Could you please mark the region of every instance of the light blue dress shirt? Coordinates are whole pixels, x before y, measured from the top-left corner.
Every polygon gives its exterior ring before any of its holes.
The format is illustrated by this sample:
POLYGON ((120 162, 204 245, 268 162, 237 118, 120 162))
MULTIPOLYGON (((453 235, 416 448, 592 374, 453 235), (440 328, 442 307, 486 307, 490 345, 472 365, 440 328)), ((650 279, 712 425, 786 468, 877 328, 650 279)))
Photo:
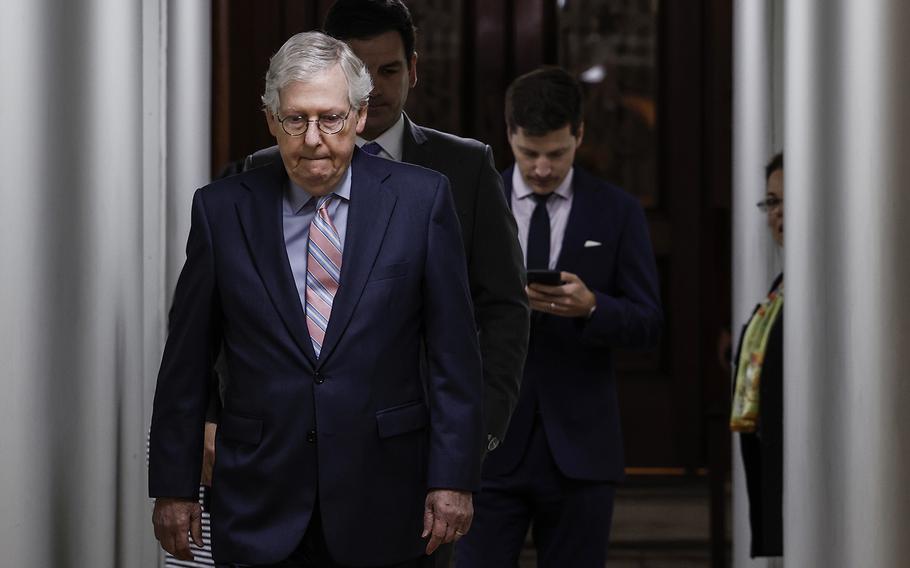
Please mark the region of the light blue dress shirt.
MULTIPOLYGON (((315 216, 318 197, 312 196, 303 188, 290 181, 283 199, 283 231, 286 250, 302 307, 306 307, 306 275, 308 252, 308 241, 310 224, 315 216)), ((328 212, 337 231, 343 250, 345 239, 351 187, 351 169, 349 165, 346 174, 333 192, 336 197, 329 203, 328 212)))

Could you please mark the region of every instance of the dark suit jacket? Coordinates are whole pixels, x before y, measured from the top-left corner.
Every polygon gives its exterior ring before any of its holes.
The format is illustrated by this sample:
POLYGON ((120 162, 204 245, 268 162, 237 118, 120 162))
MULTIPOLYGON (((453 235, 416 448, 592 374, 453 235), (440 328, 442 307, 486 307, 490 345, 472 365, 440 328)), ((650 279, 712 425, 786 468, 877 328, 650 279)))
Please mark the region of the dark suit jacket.
MULTIPOLYGON (((758 427, 755 433, 744 433, 740 435, 741 449, 747 485, 752 540, 750 551, 752 557, 783 556, 783 357, 784 315, 782 311, 772 326, 762 366, 759 398, 760 402, 758 427)), ((746 326, 743 326, 734 363, 738 366, 746 326)), ((780 274, 773 282, 771 290, 775 289, 784 277, 780 274)))
MULTIPOLYGON (((483 362, 485 431, 500 440, 504 437, 511 414, 517 402, 528 338, 528 308, 524 285, 524 265, 516 227, 503 195, 502 181, 493 164, 492 152, 489 146, 475 140, 462 138, 414 124, 405 116, 402 161, 422 166, 444 174, 449 179, 460 224, 483 362)), ((276 146, 256 152, 247 159, 247 168, 281 159, 276 146)))
MULTIPOLYGON (((612 357, 614 347, 649 348, 657 344, 662 324, 656 267, 645 218, 639 203, 624 191, 598 179, 576 166, 573 181, 574 194, 557 269, 577 274, 595 294, 597 307, 591 318, 567 318, 534 312, 529 347, 520 399, 504 445, 486 459, 484 475, 502 475, 514 470, 523 456, 536 415, 540 413, 553 458, 564 475, 575 480, 618 481, 623 477, 624 459, 612 357)), ((507 195, 511 195, 512 168, 503 173, 507 195)))
POLYGON ((217 444, 212 498, 213 546, 216 561, 269 565, 287 557, 302 539, 318 494, 327 544, 335 560, 346 565, 389 564, 420 556, 424 498, 428 488, 477 489, 482 438, 481 365, 458 226, 446 179, 433 171, 368 156, 357 149, 352 162, 352 186, 340 285, 319 360, 315 358, 283 240, 282 195, 288 178, 280 161, 214 183, 195 193, 186 264, 178 281, 155 399, 151 435, 149 482, 151 496, 195 497, 198 488, 204 419, 216 349, 223 343, 229 375, 217 444), (428 373, 422 380, 418 358, 424 342, 428 353, 428 373))

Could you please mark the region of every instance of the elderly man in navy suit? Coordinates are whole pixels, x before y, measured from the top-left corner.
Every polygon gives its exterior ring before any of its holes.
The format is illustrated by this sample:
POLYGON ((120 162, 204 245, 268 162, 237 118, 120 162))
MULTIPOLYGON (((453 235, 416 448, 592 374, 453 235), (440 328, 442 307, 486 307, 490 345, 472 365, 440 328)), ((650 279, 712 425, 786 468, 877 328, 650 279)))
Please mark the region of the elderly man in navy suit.
POLYGON ((225 390, 212 484, 213 552, 218 566, 417 566, 440 545, 468 533, 472 519, 472 491, 478 489, 483 432, 481 407, 482 369, 459 226, 446 178, 429 170, 369 156, 355 147, 355 138, 364 128, 372 83, 367 69, 345 43, 312 31, 291 37, 271 60, 263 100, 269 129, 277 139, 281 160, 217 182, 195 193, 186 261, 176 289, 152 416, 149 480, 150 496, 157 498, 152 523, 161 546, 182 560, 192 558, 188 534, 200 544, 200 511, 196 499, 203 447, 203 424, 212 387, 213 359, 221 347, 231 379, 225 390), (426 369, 421 370, 421 353, 426 352, 426 369))
POLYGON ((458 568, 515 567, 530 524, 541 568, 605 566, 615 484, 623 478, 624 464, 612 357, 613 347, 650 348, 657 343, 662 320, 654 258, 642 209, 632 196, 573 165, 575 154, 584 136, 581 89, 575 79, 559 68, 543 68, 515 79, 506 95, 506 116, 509 140, 517 164, 503 174, 508 199, 517 222, 528 269, 559 271, 553 286, 529 281, 527 292, 533 313, 531 335, 520 398, 504 443, 484 462, 481 493, 475 497, 475 522, 472 531, 455 546, 458 568))
MULTIPOLYGON (((483 387, 484 427, 487 439, 484 451, 495 451, 504 436, 512 412, 517 402, 528 337, 529 315, 527 299, 523 291, 523 268, 515 224, 502 193, 502 181, 494 167, 491 147, 476 140, 464 138, 413 123, 403 111, 409 92, 418 84, 416 30, 409 10, 402 0, 336 0, 325 15, 324 32, 346 42, 370 70, 373 82, 366 125, 356 141, 364 150, 384 158, 419 165, 439 172, 448 177, 460 224, 483 364, 483 387)), ((276 147, 255 152, 246 162, 249 167, 279 159, 276 147)))

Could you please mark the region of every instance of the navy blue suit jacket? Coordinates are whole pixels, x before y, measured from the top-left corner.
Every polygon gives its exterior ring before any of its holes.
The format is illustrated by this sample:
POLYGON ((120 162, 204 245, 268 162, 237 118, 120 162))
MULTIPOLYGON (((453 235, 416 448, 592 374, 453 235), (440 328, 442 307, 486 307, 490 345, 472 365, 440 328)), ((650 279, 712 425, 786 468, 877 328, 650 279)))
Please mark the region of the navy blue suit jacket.
POLYGON ((195 193, 186 262, 177 285, 154 403, 151 435, 149 484, 151 497, 194 497, 198 489, 203 442, 202 435, 216 349, 223 342, 230 377, 218 434, 212 496, 213 548, 216 561, 266 565, 285 559, 302 539, 318 496, 327 544, 335 560, 348 566, 389 564, 420 556, 426 543, 420 537, 427 488, 474 490, 478 487, 482 443, 481 364, 458 224, 446 178, 430 170, 372 157, 356 149, 352 162, 352 184, 341 277, 320 359, 315 357, 282 236, 282 196, 288 178, 281 161, 218 181, 195 193), (428 375, 422 380, 419 352, 427 349, 428 375))
MULTIPOLYGON (((540 413, 552 455, 563 474, 572 479, 603 481, 622 480, 624 469, 623 450, 613 364, 613 347, 648 348, 657 344, 662 324, 656 266, 643 211, 637 201, 624 191, 598 179, 576 166, 573 181, 574 197, 556 269, 577 274, 595 295, 597 307, 591 318, 566 318, 533 311, 531 334, 520 398, 505 441, 499 449, 488 456, 484 466, 484 475, 507 474, 517 466, 524 454, 536 413, 540 413)), ((512 168, 503 173, 507 198, 511 204, 512 168)))
MULTIPOLYGON (((524 289, 524 269, 516 227, 502 196, 502 182, 499 173, 494 169, 492 151, 488 145, 414 124, 405 115, 402 142, 402 161, 428 168, 441 173, 448 178, 460 223, 483 363, 484 385, 483 401, 486 432, 494 437, 493 447, 504 437, 510 416, 517 402, 523 365, 526 354, 529 322, 527 299, 524 289)), ((276 145, 248 156, 245 168, 281 160, 276 145)))

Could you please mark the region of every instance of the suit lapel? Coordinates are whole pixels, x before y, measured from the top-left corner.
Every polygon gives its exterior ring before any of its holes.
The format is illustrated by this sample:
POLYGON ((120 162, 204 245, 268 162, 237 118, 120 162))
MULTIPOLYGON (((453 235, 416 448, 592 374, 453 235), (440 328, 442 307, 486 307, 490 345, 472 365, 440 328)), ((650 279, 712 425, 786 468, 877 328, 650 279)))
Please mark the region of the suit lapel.
POLYGON ((576 167, 572 182, 574 191, 572 204, 563 239, 562 247, 556 264, 557 268, 571 272, 577 272, 575 261, 579 253, 583 248, 586 235, 590 235, 592 231, 588 224, 589 218, 585 215, 589 211, 596 211, 593 207, 594 203, 593 194, 583 182, 583 174, 580 175, 580 169, 576 167))
POLYGON ((512 180, 514 173, 514 165, 502 172, 501 176, 503 180, 503 187, 504 195, 507 205, 511 212, 512 208, 512 180))
POLYGON ((427 139, 423 132, 404 115, 405 122, 402 143, 402 162, 421 165, 429 163, 430 156, 427 155, 424 145, 427 139))
POLYGON ((362 151, 355 150, 352 166, 351 191, 339 289, 335 297, 319 360, 321 365, 330 356, 344 332, 362 293, 383 240, 397 197, 380 185, 390 174, 383 166, 385 160, 364 158, 362 151))
POLYGON ((284 240, 282 210, 282 198, 287 179, 281 160, 261 169, 257 177, 251 177, 249 182, 243 182, 249 191, 247 201, 236 203, 237 214, 255 266, 279 315, 294 339, 311 363, 315 364, 316 359, 306 324, 306 320, 288 258, 284 240))

